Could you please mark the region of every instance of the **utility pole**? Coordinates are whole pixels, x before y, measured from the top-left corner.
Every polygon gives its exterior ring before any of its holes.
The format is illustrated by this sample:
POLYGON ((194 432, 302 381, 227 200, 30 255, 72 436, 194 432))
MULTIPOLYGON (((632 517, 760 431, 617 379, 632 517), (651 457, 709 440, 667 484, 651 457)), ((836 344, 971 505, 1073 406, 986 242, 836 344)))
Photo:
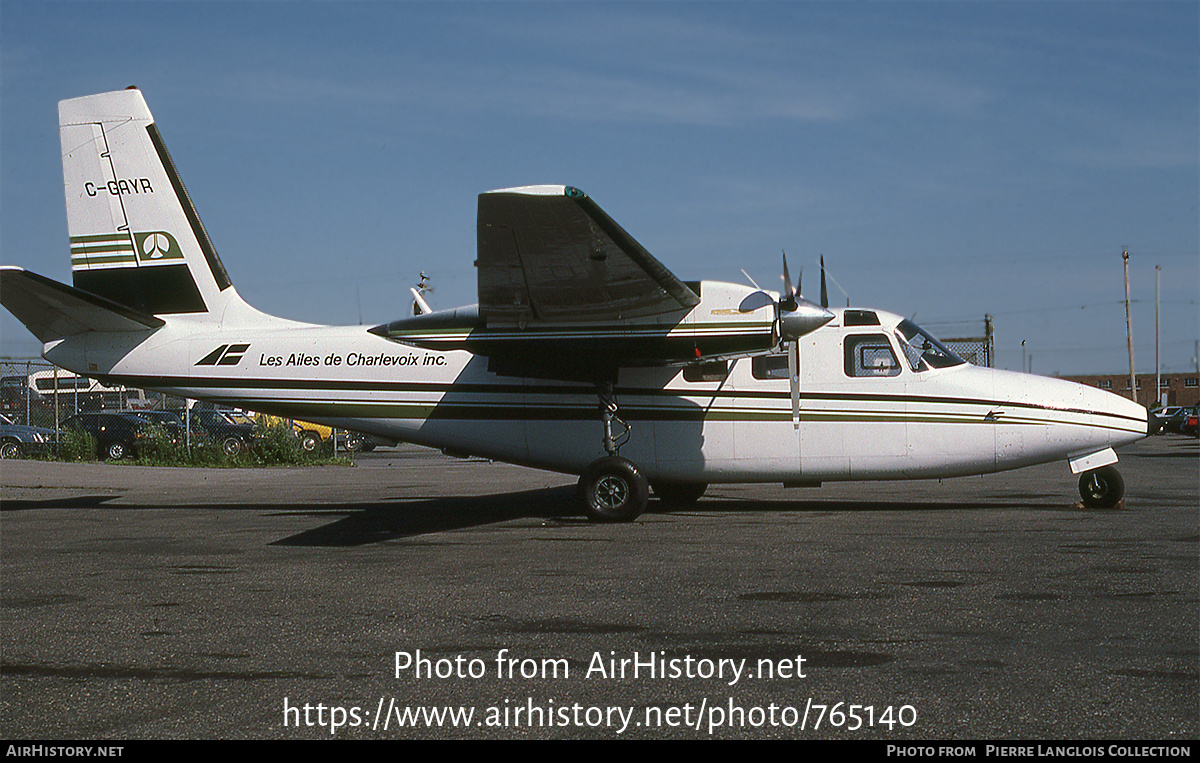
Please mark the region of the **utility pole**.
POLYGON ((994 337, 993 316, 990 314, 985 314, 985 348, 987 360, 985 365, 990 368, 995 366, 994 349, 994 337))
POLYGON ((1125 289, 1125 302, 1127 326, 1127 338, 1130 375, 1130 397, 1136 404, 1137 400, 1136 380, 1134 361, 1134 356, 1131 327, 1129 268, 1129 254, 1127 248, 1123 253, 1125 289))
POLYGON ((1161 266, 1156 265, 1156 299, 1155 322, 1156 356, 1155 369, 1156 367, 1154 401, 1158 403, 1162 403, 1161 380, 1160 337, 1159 321, 1160 319, 1160 284, 1161 266))

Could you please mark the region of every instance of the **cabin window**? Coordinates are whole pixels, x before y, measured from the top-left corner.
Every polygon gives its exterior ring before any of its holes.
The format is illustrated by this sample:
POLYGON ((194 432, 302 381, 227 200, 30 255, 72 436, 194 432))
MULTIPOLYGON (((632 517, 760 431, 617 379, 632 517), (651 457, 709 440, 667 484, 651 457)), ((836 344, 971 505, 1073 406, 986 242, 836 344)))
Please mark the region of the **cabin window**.
POLYGON ((877 314, 873 311, 853 309, 846 309, 843 313, 843 321, 845 326, 877 326, 881 325, 877 314))
POLYGON ((684 380, 690 382, 723 382, 728 375, 728 361, 717 361, 685 366, 683 370, 684 380))
POLYGON ((901 371, 900 365, 888 339, 885 335, 852 335, 845 338, 845 374, 851 377, 890 377, 899 375, 901 371))
POLYGON ((753 377, 760 380, 773 379, 789 379, 788 360, 786 354, 770 354, 752 357, 751 368, 753 377))

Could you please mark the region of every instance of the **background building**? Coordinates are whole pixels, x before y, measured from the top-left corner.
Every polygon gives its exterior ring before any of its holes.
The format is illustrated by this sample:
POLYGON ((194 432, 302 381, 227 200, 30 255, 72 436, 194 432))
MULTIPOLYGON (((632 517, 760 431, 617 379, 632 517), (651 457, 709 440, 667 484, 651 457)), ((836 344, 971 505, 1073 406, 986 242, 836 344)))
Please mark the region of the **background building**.
MULTIPOLYGON (((1154 394, 1155 374, 1136 374, 1137 402, 1149 408, 1155 407, 1161 400, 1166 405, 1194 406, 1200 403, 1200 374, 1193 372, 1165 373, 1161 375, 1161 388, 1159 396, 1154 394)), ((1107 390, 1128 398, 1130 384, 1129 373, 1073 376, 1065 376, 1061 378, 1107 390)))

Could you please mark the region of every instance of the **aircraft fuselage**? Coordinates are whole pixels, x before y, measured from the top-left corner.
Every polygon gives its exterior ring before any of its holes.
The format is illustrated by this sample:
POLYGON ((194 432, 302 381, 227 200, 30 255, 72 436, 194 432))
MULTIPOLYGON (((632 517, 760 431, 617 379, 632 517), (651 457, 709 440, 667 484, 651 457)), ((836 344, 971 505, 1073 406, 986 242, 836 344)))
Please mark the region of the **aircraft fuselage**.
MULTIPOLYGON (((613 390, 630 431, 619 453, 638 464, 649 480, 711 483, 765 481, 804 484, 840 480, 934 478, 979 474, 1089 455, 1146 436, 1146 409, 1116 395, 1066 381, 960 364, 936 369, 906 356, 897 315, 863 310, 834 310, 835 320, 800 339, 798 417, 793 417, 785 355, 738 357, 705 366, 624 368, 613 390), (864 313, 879 322, 861 326, 864 313)), ((496 375, 488 370, 488 359, 466 352, 425 349, 374 335, 361 326, 326 327, 277 320, 272 328, 194 321, 174 315, 154 332, 85 333, 47 345, 46 358, 71 370, 128 385, 361 431, 388 438, 576 475, 604 454, 596 388, 584 383, 496 375)), ((715 283, 708 293, 736 296, 747 288, 715 283)), ((723 310, 706 302, 697 311, 723 310)))

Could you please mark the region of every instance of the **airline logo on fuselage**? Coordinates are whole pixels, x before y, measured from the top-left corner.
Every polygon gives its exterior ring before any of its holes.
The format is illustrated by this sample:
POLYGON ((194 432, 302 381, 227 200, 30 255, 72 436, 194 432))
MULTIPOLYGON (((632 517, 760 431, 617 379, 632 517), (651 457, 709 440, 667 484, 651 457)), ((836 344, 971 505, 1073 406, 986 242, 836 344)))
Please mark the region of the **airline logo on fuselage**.
POLYGON ((221 345, 197 362, 195 366, 230 366, 237 365, 250 345, 251 344, 237 344, 221 345))

